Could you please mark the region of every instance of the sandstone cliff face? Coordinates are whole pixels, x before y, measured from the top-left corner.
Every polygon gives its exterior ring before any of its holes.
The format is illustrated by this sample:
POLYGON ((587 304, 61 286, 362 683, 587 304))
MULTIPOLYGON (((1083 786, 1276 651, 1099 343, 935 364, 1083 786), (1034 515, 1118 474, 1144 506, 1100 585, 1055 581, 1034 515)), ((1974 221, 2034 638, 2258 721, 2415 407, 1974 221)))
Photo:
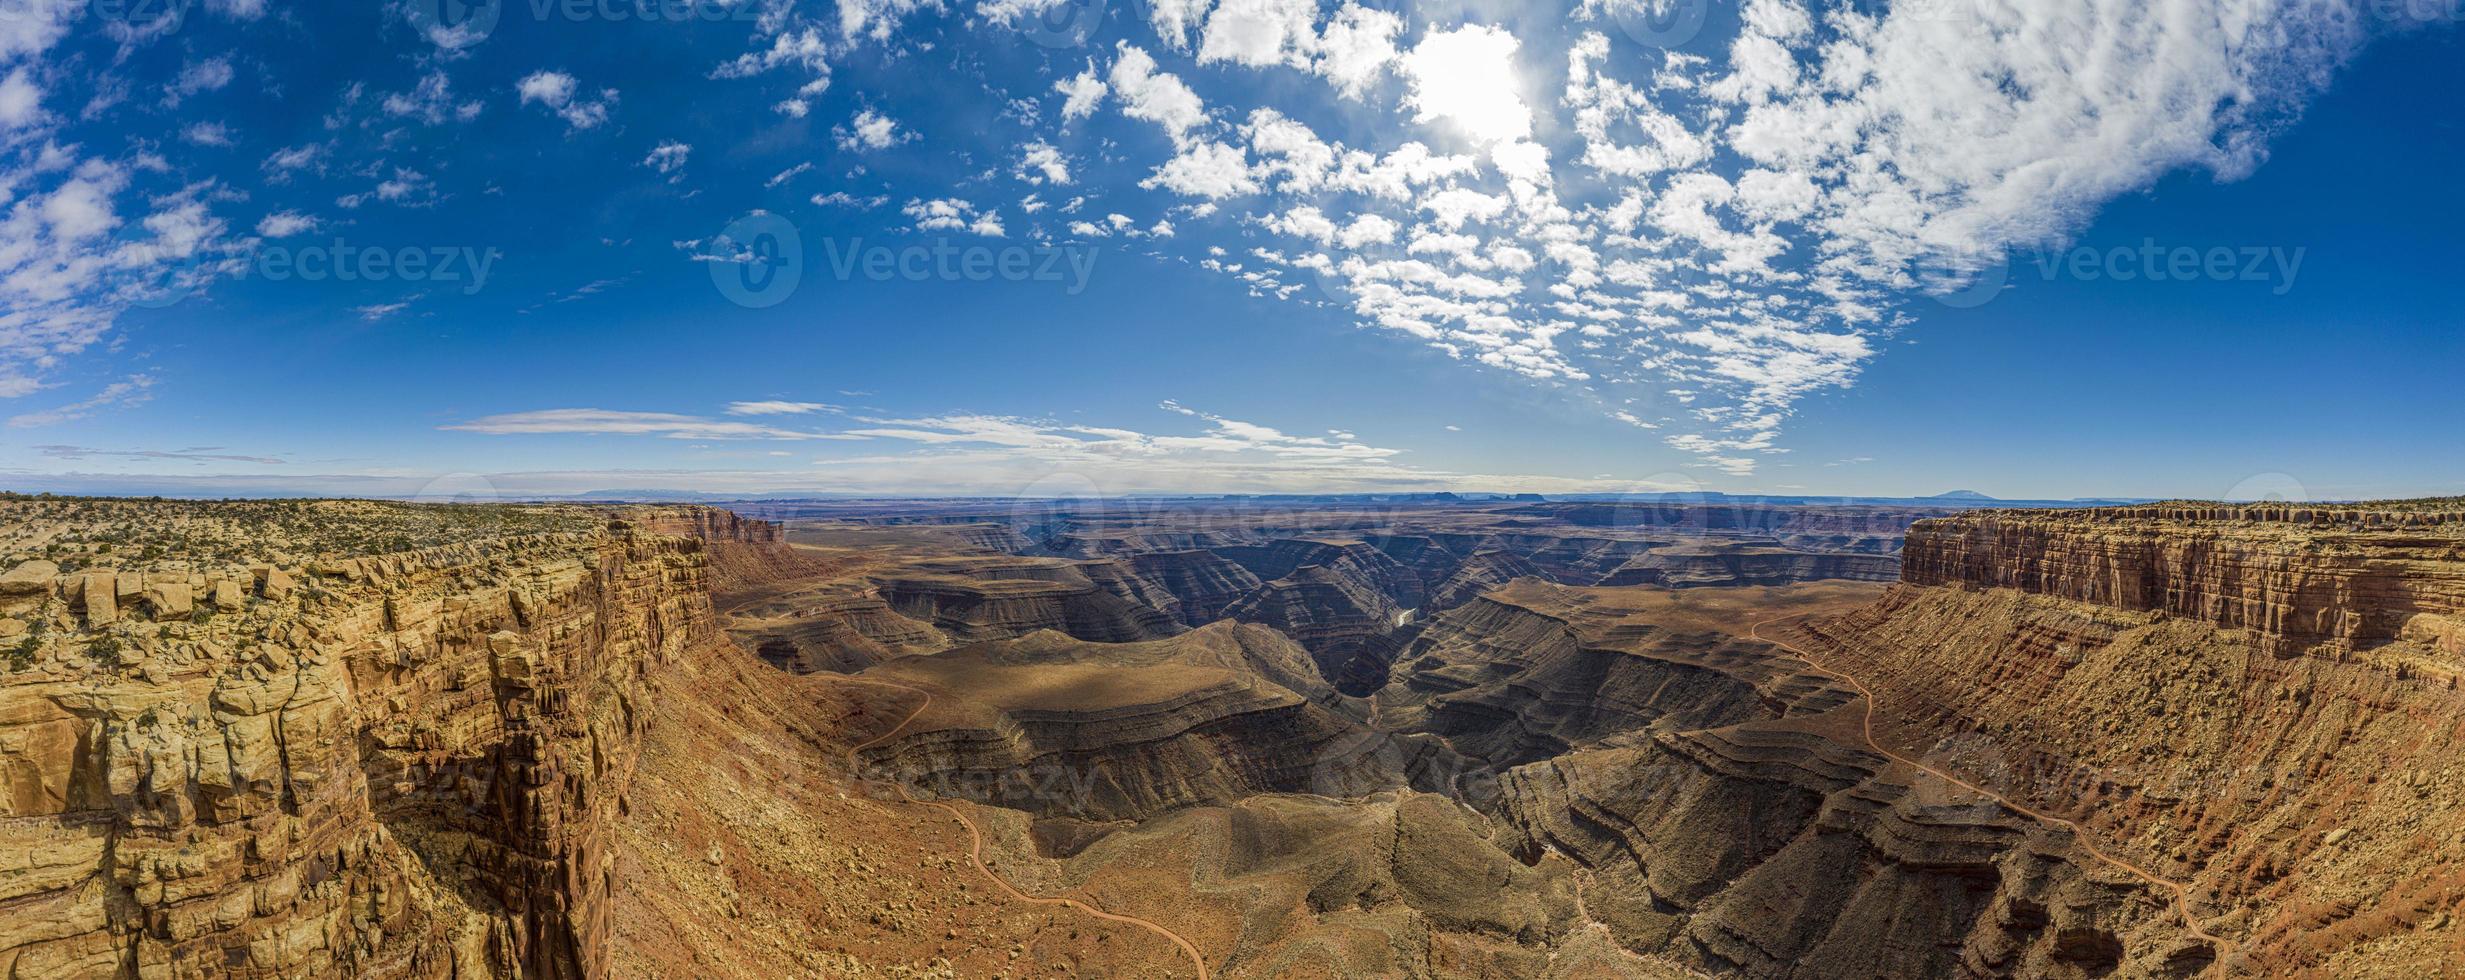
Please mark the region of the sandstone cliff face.
MULTIPOLYGON (((1908 582, 1865 611, 1809 623, 1792 636, 1876 691, 1876 736, 2039 809, 2078 822, 2118 855, 2186 885, 2194 914, 2226 939, 2228 974, 2412 975, 2465 954, 2453 917, 2465 913, 2465 736, 2460 736, 2460 584, 2465 584, 2465 516, 2414 507, 2155 505, 2080 512, 1993 512, 1918 524, 1908 538, 1908 582)), ((2124 941, 2132 959, 2163 939, 2145 931, 2124 941)))
MULTIPOLYGON (((588 530, 526 534, 289 567, 165 566, 53 575, 44 562, 18 566, 4 591, 22 657, 0 680, 0 814, 0 900, 9 907, 0 953, 10 976, 601 975, 604 967, 610 860, 607 829, 630 780, 640 708, 660 666, 716 642, 701 542, 616 523, 588 530)), ((728 523, 709 513, 680 517, 686 524, 728 523)))
MULTIPOLYGON (((2459 729, 2457 587, 2465 577, 2465 516, 2424 511, 2204 505, 1984 514, 1921 525, 1910 535, 1908 583, 1857 614, 1808 623, 1801 641, 1877 692, 1877 737, 1915 753, 1933 752, 1965 778, 2087 827, 2110 850, 2187 886, 2196 914, 2230 943, 2229 972, 2262 975, 2409 975, 2465 956, 2465 943, 2449 922, 2465 909, 2465 734, 2459 729)), ((2154 939, 2125 937, 2136 958, 2154 939)))
POLYGON ((1904 556, 1906 582, 1916 586, 1953 584, 2027 591, 2129 610, 2156 610, 2262 636, 2269 648, 2290 655, 2324 643, 2348 650, 2392 641, 2412 631, 2465 654, 2465 516, 2271 505, 2244 507, 2191 505, 2068 511, 1989 512, 1962 519, 1923 521, 1911 528, 1904 556))

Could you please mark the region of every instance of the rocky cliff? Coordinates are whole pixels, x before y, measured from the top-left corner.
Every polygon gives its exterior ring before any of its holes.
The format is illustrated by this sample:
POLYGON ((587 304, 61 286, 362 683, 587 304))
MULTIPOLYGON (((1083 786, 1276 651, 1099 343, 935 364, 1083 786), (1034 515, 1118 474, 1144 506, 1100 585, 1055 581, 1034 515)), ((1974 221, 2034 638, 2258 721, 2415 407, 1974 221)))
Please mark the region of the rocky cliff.
POLYGON ((2293 654, 2324 644, 2346 651, 2417 635, 2456 653, 2465 653, 2465 514, 2443 511, 2286 506, 2159 505, 2082 511, 2010 511, 1920 522, 1910 529, 1904 559, 1908 584, 2008 588, 2123 609, 2161 611, 2229 629, 2251 630, 2278 653, 2293 654))
POLYGON ((511 513, 341 503, 152 505, 70 501, 11 504, 10 531, 39 528, 41 558, 18 562, 0 587, 11 661, 0 687, 0 898, 8 909, 0 954, 10 976, 603 975, 611 884, 610 827, 631 781, 642 708, 665 665, 721 643, 707 595, 708 563, 701 540, 648 530, 758 535, 713 512, 664 515, 635 523, 579 508, 511 513), (445 542, 376 554, 374 546, 445 542), (217 556, 273 555, 254 565, 217 556))
POLYGON ((1912 752, 1937 752, 1945 768, 2043 812, 2076 822, 2120 857, 2184 885, 2192 912, 2223 939, 2232 973, 2396 976, 2458 961, 2465 944, 2450 923, 2465 901, 2465 724, 2455 690, 2464 652, 2456 616, 2465 567, 2465 515, 2436 508, 2167 505, 2072 512, 1990 512, 1920 524, 1909 537, 1907 582, 1871 608, 1806 624, 1799 642, 1875 691, 1877 738, 1912 752))

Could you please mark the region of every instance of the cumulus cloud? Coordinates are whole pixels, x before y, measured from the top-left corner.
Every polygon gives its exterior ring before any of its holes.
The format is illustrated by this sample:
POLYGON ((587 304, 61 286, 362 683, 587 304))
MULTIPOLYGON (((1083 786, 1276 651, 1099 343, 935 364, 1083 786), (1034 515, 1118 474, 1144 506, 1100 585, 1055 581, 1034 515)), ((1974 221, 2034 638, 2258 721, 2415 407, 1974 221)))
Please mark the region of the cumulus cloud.
POLYGON ((1066 185, 1072 182, 1067 158, 1060 150, 1038 139, 1022 147, 1022 159, 1017 171, 1018 178, 1032 184, 1066 185))
POLYGON ((692 152, 692 147, 688 144, 673 140, 666 140, 655 146, 643 160, 641 164, 668 178, 672 183, 682 179, 682 172, 692 152))
POLYGON ((852 152, 884 149, 914 138, 914 134, 901 129, 894 120, 870 108, 859 111, 846 125, 833 130, 839 148, 852 152))
POLYGON ((560 118, 574 131, 592 129, 606 122, 618 97, 617 89, 602 89, 595 99, 579 94, 579 83, 575 77, 564 72, 541 70, 527 75, 518 82, 516 88, 520 102, 525 105, 537 104, 560 118))
POLYGON ((264 238, 283 238, 314 231, 320 223, 313 217, 291 209, 265 215, 256 226, 257 233, 264 238))
POLYGON ((1005 230, 997 211, 979 208, 966 200, 956 198, 912 199, 901 210, 919 232, 962 231, 986 237, 1004 237, 1005 230))

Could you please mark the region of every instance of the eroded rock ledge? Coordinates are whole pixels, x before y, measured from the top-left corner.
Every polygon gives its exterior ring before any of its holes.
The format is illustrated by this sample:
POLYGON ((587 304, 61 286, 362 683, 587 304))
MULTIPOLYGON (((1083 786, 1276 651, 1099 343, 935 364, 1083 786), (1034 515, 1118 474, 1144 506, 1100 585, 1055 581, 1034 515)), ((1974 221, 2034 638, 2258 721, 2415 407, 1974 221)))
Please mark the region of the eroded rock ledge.
POLYGON ((86 526, 105 527, 113 508, 156 507, 145 519, 265 544, 277 560, 221 562, 208 547, 149 562, 146 550, 60 535, 40 546, 59 558, 19 562, 0 587, 12 660, 0 681, 0 960, 9 976, 603 975, 611 882, 610 828, 632 780, 643 708, 666 666, 722 644, 709 601, 703 533, 751 540, 763 534, 716 512, 525 509, 516 530, 466 521, 473 512, 376 504, 161 504, 83 503, 86 526), (280 528, 363 529, 392 522, 452 542, 369 556, 329 551, 361 541, 283 539, 280 528))
POLYGON ((2414 637, 2450 653, 2465 653, 2465 511, 2319 508, 2288 505, 2154 505, 2079 511, 2003 511, 1919 522, 1910 529, 1902 558, 1906 584, 2008 588, 2130 610, 2158 610, 2225 628, 2255 631, 2279 655, 2294 655, 2320 645, 2347 651, 2414 637))

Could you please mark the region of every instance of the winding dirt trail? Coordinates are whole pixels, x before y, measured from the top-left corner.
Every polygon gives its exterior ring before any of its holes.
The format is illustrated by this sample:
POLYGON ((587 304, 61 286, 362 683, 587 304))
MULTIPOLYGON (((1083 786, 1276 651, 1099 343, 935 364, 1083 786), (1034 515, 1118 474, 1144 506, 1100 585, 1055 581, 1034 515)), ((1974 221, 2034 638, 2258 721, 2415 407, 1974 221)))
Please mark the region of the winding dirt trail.
MULTIPOLYGON (((1065 896, 1037 896, 1017 888, 988 866, 983 857, 985 838, 980 826, 960 808, 942 801, 918 799, 909 793, 905 784, 892 783, 892 787, 904 802, 941 809, 958 821, 971 836, 969 859, 976 869, 1014 900, 1035 905, 1067 907, 1101 920, 1135 926, 1156 934, 1175 944, 1192 963, 1200 980, 1210 980, 1211 974, 1204 957, 1193 943, 1167 927, 1144 918, 1110 912, 1089 902, 1065 896)), ((914 693, 922 697, 915 709, 882 734, 846 750, 848 771, 852 780, 859 771, 858 753, 884 743, 897 736, 932 704, 933 693, 922 689, 880 680, 853 677, 858 682, 914 693)))
POLYGON ((1874 734, 1875 695, 1856 678, 1825 666, 1810 653, 1785 641, 1759 636, 1759 631, 1764 625, 1800 616, 1784 616, 1761 620, 1749 626, 1748 639, 1767 643, 1792 653, 1817 672, 1843 682, 1858 693, 1864 706, 1861 735, 1868 746, 1878 753, 1991 800, 2016 813, 2070 832, 2077 847, 2096 859, 2170 893, 2188 932, 2216 948, 2217 955, 2206 972, 2218 972, 2230 957, 2232 943, 2203 929, 2195 918, 2185 884, 2154 873, 2100 850, 2089 833, 2071 820, 2042 813, 2004 795, 1884 747, 1874 734))

